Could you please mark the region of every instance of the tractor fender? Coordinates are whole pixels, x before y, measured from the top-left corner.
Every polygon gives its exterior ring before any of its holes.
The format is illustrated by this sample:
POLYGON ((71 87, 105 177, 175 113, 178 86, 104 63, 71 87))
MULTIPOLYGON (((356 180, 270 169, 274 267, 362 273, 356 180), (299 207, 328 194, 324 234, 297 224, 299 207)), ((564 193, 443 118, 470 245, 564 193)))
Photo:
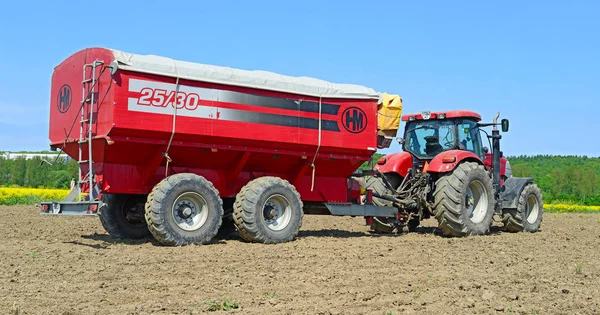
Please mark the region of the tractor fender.
POLYGON ((510 208, 514 209, 517 208, 517 204, 519 197, 521 193, 525 187, 533 182, 533 178, 510 177, 505 181, 500 194, 500 199, 502 202, 502 209, 510 208))
POLYGON ((378 160, 375 169, 376 169, 383 173, 388 173, 393 172, 398 174, 403 177, 406 177, 408 170, 412 168, 412 156, 407 152, 396 152, 382 157, 378 160))
POLYGON ((429 164, 427 170, 428 173, 442 173, 449 172, 453 170, 460 164, 463 162, 475 162, 483 165, 481 158, 475 154, 469 151, 459 150, 448 150, 440 153, 433 158, 429 164))

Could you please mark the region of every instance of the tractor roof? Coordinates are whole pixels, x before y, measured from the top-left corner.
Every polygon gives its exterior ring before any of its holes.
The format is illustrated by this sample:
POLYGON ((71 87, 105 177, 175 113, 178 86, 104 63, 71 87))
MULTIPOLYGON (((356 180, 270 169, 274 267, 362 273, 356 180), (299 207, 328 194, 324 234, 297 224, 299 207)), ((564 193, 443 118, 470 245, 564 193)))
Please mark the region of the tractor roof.
POLYGON ((481 120, 481 116, 473 111, 463 110, 457 110, 453 111, 449 111, 429 112, 425 111, 421 113, 415 114, 406 114, 402 116, 402 121, 432 119, 444 119, 463 118, 470 119, 478 122, 481 120))

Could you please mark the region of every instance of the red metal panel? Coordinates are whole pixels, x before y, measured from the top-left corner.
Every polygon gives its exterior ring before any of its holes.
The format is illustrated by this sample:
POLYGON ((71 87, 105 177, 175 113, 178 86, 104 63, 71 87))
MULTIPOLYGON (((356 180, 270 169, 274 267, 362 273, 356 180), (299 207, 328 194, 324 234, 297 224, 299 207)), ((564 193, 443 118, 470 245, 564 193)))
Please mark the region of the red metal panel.
MULTIPOLYGON (((103 61, 106 67, 114 60, 112 51, 100 48, 90 48, 79 51, 68 58, 55 68, 52 77, 51 84, 50 107, 49 137, 51 144, 61 148, 66 139, 74 141, 79 138, 79 132, 80 110, 83 93, 82 92, 83 66, 97 60, 103 61)), ((109 71, 105 70, 101 76, 98 75, 96 102, 94 106, 94 134, 99 136, 106 135, 112 126, 112 112, 113 100, 112 81, 109 71)), ((91 78, 91 72, 88 68, 87 76, 91 78)), ((97 69, 101 72, 102 66, 97 69)))
POLYGON ((478 163, 483 164, 480 157, 473 153, 469 151, 459 150, 451 150, 440 153, 433 158, 429 164, 427 172, 432 173, 442 173, 451 171, 459 164, 464 161, 473 161, 478 163), (444 159, 452 158, 454 162, 450 163, 444 162, 444 159))
MULTIPOLYGON (((446 119, 459 118, 466 118, 473 119, 476 121, 480 121, 481 117, 479 114, 472 111, 464 110, 456 110, 454 111, 449 111, 431 112, 431 119, 436 119, 441 114, 446 114, 446 119)), ((408 114, 402 115, 402 121, 408 121, 410 116, 413 116, 415 120, 422 120, 423 118, 422 113, 416 114, 408 114)))
POLYGON ((406 177, 408 170, 412 168, 412 156, 407 152, 397 152, 385 156, 385 163, 382 165, 377 165, 374 167, 383 173, 393 172, 397 173, 403 177, 406 177))

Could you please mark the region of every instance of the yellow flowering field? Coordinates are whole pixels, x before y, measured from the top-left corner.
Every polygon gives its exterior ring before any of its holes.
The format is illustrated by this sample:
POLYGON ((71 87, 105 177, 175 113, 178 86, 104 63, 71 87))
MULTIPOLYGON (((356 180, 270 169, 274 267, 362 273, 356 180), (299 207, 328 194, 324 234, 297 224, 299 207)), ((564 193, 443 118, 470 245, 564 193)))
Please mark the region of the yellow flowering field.
POLYGON ((544 206, 544 210, 550 212, 600 212, 600 206, 588 206, 572 204, 562 204, 558 203, 560 204, 545 204, 544 206))
POLYGON ((70 190, 58 189, 50 189, 28 188, 17 188, 9 187, 11 188, 0 187, 0 205, 32 204, 38 203, 41 201, 56 201, 64 199, 68 194, 70 190))

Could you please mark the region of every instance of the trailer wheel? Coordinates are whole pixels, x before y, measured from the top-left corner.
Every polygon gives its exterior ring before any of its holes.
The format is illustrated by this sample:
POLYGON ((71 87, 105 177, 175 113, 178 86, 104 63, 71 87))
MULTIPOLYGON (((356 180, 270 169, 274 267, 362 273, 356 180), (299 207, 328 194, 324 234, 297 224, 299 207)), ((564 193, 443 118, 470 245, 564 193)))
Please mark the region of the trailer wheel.
POLYGON ((434 199, 434 212, 440 228, 445 235, 452 236, 480 235, 488 233, 493 220, 494 208, 494 201, 492 181, 483 166, 473 162, 466 162, 461 164, 451 173, 440 178, 436 182, 436 187, 433 195, 434 199))
POLYGON ((112 237, 120 239, 142 239, 151 235, 144 217, 144 204, 146 200, 146 196, 142 195, 125 195, 103 194, 101 199, 104 205, 99 212, 99 216, 101 223, 104 228, 112 237))
MULTIPOLYGON (((245 229, 244 228, 242 216, 243 212, 243 209, 238 209, 240 210, 236 211, 237 204, 238 203, 234 202, 233 209, 233 213, 232 213, 234 224, 240 236, 243 240, 250 242, 254 240, 247 234, 245 229)), ((245 185, 241 190, 236 196, 236 201, 239 200, 245 196, 249 187, 248 185, 245 185)))
POLYGON ((530 184, 524 187, 519 197, 516 209, 503 209, 503 224, 507 231, 512 232, 537 232, 541 226, 543 213, 543 203, 541 191, 537 185, 533 184, 530 184))
POLYGON ((146 204, 146 218, 150 231, 158 242, 169 245, 205 244, 211 241, 217 233, 222 223, 223 210, 222 201, 212 183, 199 175, 188 173, 182 173, 169 176, 157 184, 148 197, 146 204))
POLYGON ((255 179, 247 184, 237 196, 234 206, 234 213, 235 223, 241 237, 248 241, 264 243, 281 243, 293 240, 301 227, 303 214, 303 204, 297 191, 289 182, 280 178, 267 176, 255 179))

